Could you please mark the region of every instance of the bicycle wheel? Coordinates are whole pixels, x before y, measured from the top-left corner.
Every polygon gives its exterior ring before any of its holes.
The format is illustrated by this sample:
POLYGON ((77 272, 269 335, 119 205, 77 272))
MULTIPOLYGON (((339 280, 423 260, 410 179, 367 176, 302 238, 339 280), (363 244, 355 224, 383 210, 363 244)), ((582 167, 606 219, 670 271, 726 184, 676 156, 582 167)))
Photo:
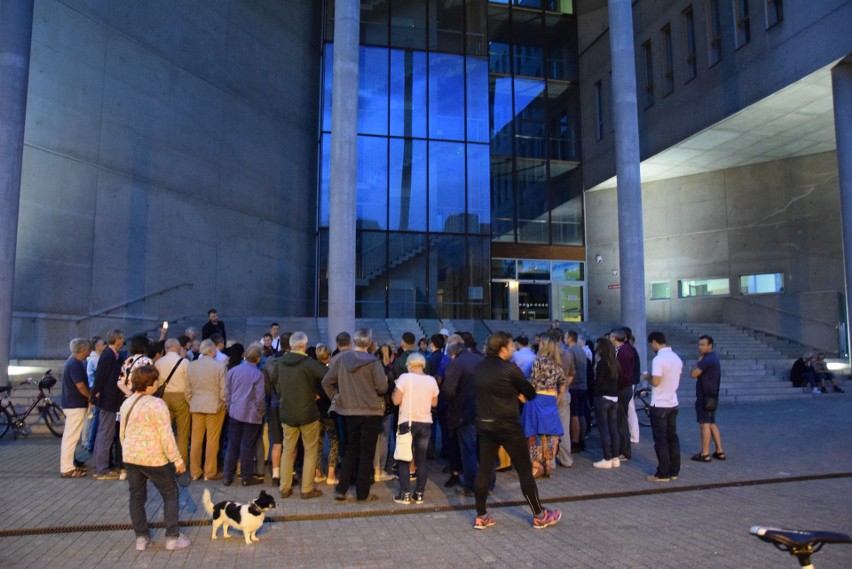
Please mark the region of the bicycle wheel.
POLYGON ((57 437, 62 437, 65 426, 65 415, 61 407, 54 403, 49 403, 43 408, 42 413, 45 422, 49 430, 57 437))
POLYGON ((0 414, 0 438, 2 438, 13 424, 13 420, 11 416, 7 410, 3 408, 0 414))
POLYGON ((651 427, 650 412, 650 408, 651 392, 650 388, 644 388, 636 391, 634 396, 636 412, 639 424, 644 427, 651 427))

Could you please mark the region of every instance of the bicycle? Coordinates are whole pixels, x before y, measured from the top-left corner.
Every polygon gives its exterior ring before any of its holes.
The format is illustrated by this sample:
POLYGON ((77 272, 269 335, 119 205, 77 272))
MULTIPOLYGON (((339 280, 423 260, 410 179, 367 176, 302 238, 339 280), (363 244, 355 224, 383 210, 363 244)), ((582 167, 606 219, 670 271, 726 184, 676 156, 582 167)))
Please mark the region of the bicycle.
POLYGON ((636 391, 634 395, 634 403, 639 424, 644 427, 651 427, 651 422, 650 416, 651 410, 651 387, 644 387, 636 391))
POLYGON ((766 542, 771 543, 780 550, 784 551, 797 558, 802 568, 814 569, 810 556, 819 551, 827 543, 852 543, 852 537, 845 534, 831 532, 791 530, 756 526, 750 528, 749 533, 766 542))
MULTIPOLYGON (((0 406, 0 439, 4 436, 11 426, 15 428, 15 438, 19 435, 26 437, 29 433, 25 421, 34 409, 38 407, 38 412, 53 435, 57 437, 62 437, 65 424, 65 415, 61 407, 52 401, 49 395, 50 390, 57 382, 56 378, 51 375, 52 370, 48 370, 37 384, 39 392, 35 399, 22 414, 18 414, 10 397, 12 388, 11 384, 0 387, 0 396, 4 397, 0 406), (44 390, 48 391, 47 395, 44 390)), ((35 383, 31 377, 19 384, 24 385, 35 383)))

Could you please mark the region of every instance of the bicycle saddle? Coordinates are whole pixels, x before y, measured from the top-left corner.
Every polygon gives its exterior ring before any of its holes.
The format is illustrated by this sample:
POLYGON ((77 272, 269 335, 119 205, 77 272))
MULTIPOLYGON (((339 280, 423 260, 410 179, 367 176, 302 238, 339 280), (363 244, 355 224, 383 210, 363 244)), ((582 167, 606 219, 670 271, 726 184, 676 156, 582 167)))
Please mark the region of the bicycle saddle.
POLYGON ((773 544, 780 549, 795 551, 806 549, 818 550, 824 543, 852 543, 852 538, 848 535, 839 533, 818 531, 806 531, 792 530, 755 526, 750 528, 749 532, 762 540, 773 544))

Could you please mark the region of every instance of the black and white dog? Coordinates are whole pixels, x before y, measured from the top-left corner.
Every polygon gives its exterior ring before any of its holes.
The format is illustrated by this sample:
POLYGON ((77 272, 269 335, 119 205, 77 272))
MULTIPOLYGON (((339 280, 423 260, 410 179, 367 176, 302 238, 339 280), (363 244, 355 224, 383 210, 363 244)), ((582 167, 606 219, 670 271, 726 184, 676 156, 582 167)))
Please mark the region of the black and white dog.
POLYGON ((247 505, 229 501, 222 501, 214 505, 211 500, 210 490, 205 489, 203 495, 203 503, 208 515, 212 516, 212 540, 217 539, 218 528, 223 527, 223 537, 229 538, 229 526, 243 531, 246 544, 259 541, 255 533, 262 527, 265 516, 265 512, 276 507, 274 499, 264 491, 260 493, 259 497, 247 505))

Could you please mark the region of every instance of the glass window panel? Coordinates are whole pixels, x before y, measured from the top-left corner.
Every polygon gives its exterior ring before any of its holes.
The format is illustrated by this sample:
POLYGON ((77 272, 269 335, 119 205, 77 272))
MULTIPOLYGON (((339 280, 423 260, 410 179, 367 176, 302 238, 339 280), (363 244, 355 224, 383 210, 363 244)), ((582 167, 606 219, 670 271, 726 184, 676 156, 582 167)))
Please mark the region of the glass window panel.
POLYGON ((517 262, 518 280, 550 280, 550 261, 542 260, 529 260, 519 259, 517 262))
POLYGON ((328 230, 320 230, 318 237, 318 261, 317 266, 318 276, 318 317, 328 317, 328 267, 329 241, 328 230))
POLYGON ((467 252, 467 311, 466 318, 481 319, 490 318, 491 312, 490 289, 490 277, 491 243, 489 237, 467 237, 467 252))
POLYGON ((489 89, 488 64, 486 60, 469 56, 466 60, 466 97, 467 119, 467 140, 473 142, 488 142, 490 137, 489 128, 489 89))
POLYGON ((551 203, 558 204, 551 210, 552 243, 562 245, 582 245, 584 233, 583 210, 582 173, 573 162, 550 161, 550 175, 551 203))
POLYGON ((513 124, 512 99, 512 79, 508 77, 491 77, 489 81, 490 101, 490 129, 491 151, 493 155, 512 156, 512 128, 513 124))
POLYGON ((546 28, 545 36, 546 40, 546 51, 547 55, 546 76, 551 79, 578 82, 578 51, 576 25, 573 19, 563 16, 549 14, 545 16, 546 28))
POLYGON ((388 94, 389 88, 388 65, 388 50, 384 48, 360 47, 359 94, 358 129, 359 134, 368 134, 387 135, 388 129, 388 94))
POLYGON ((541 13, 515 10, 512 15, 513 26, 514 60, 514 72, 516 76, 544 77, 544 41, 545 35, 541 13))
POLYGON ((435 53, 429 53, 429 134, 431 138, 449 140, 464 140, 464 56, 435 53))
POLYGON ((529 243, 549 243, 549 232, 547 194, 546 170, 544 161, 524 160, 518 159, 516 166, 516 187, 518 210, 518 241, 529 243))
POLYGON ((518 6, 529 8, 538 8, 538 9, 542 8, 542 0, 514 0, 514 4, 518 6))
POLYGON ((430 232, 465 232, 465 145, 461 143, 439 142, 429 141, 429 208, 428 226, 430 232))
POLYGON ((435 312, 435 317, 443 319, 453 319, 464 318, 467 312, 466 305, 468 301, 467 281, 464 273, 466 253, 466 238, 461 236, 439 236, 430 239, 430 261, 429 265, 430 275, 430 284, 429 288, 431 305, 435 312))
POLYGON ((514 85, 515 111, 515 155, 533 158, 545 158, 545 131, 544 126, 546 114, 546 99, 545 84, 543 80, 536 80, 515 78, 514 85))
POLYGON ((383 46, 388 45, 389 0, 361 0, 360 18, 361 40, 362 44, 382 45, 383 46))
POLYGON ((559 12, 566 14, 574 14, 574 0, 545 0, 545 9, 550 11, 559 12))
POLYGON ((515 241, 513 174, 512 159, 491 158, 491 198, 490 202, 491 210, 491 223, 492 237, 494 241, 511 242, 515 241))
POLYGON ((422 52, 391 50, 390 55, 390 135, 422 138, 426 138, 426 117, 427 111, 426 94, 427 90, 426 73, 426 54, 422 52))
POLYGON ((784 277, 783 273, 771 273, 767 274, 742 275, 740 278, 740 293, 744 295, 757 294, 765 294, 780 293, 784 292, 784 277))
POLYGON ((650 298, 652 300, 669 300, 671 297, 671 285, 670 281, 650 282, 651 293, 650 298))
POLYGON ((390 186, 389 221, 391 230, 410 231, 426 231, 426 168, 427 162, 425 141, 417 140, 391 138, 390 143, 390 153, 389 172, 390 186))
POLYGON ((466 8, 466 35, 467 45, 466 47, 468 56, 487 56, 488 52, 487 39, 486 33, 487 27, 487 3, 475 0, 465 2, 466 8))
POLYGON ((510 298, 508 282, 491 282, 491 319, 498 320, 509 320, 509 306, 510 298))
POLYGON ((422 50, 426 50, 426 3, 421 0, 393 0, 391 11, 391 45, 400 48, 408 48, 422 50))
POLYGON ((492 259, 491 264, 491 278, 496 279, 516 279, 516 261, 513 259, 492 259))
POLYGON ((550 320, 550 285, 546 284, 525 284, 521 283, 518 288, 518 298, 519 320, 550 320))
POLYGON ((553 281, 584 281, 584 263, 580 261, 553 261, 551 272, 553 281))
POLYGON ((356 317, 367 318, 384 318, 386 310, 385 304, 387 269, 387 232, 358 231, 356 239, 356 297, 355 301, 356 317))
POLYGON ((324 46, 323 69, 323 98, 322 121, 322 131, 331 132, 332 118, 332 85, 333 49, 333 44, 327 42, 324 46))
POLYGON ((559 305, 559 314, 554 316, 563 321, 570 322, 579 322, 584 320, 583 286, 575 285, 561 285, 558 289, 559 305))
POLYGON ((428 301, 426 293, 426 263, 427 259, 426 250, 426 234, 420 233, 398 233, 389 241, 388 248, 389 267, 388 274, 388 318, 428 318, 428 301))
POLYGON ((551 159, 567 161, 580 161, 581 157, 579 138, 579 103, 577 93, 577 88, 568 84, 551 81, 548 85, 549 147, 551 159))
POLYGON ((500 7, 489 6, 488 15, 488 40, 489 62, 489 72, 494 73, 508 75, 512 73, 511 66, 511 29, 509 23, 509 13, 508 9, 500 7))
POLYGON ((358 164, 357 199, 356 203, 358 228, 369 229, 387 229, 388 160, 388 139, 368 136, 358 136, 358 164))
POLYGON ((334 0, 326 0, 325 20, 324 39, 326 41, 333 41, 334 31, 334 18, 335 4, 334 0))
POLYGON ((320 167, 320 186, 319 209, 319 227, 328 227, 329 223, 329 206, 330 184, 330 168, 331 138, 331 134, 323 134, 321 138, 320 149, 321 164, 320 167))
POLYGON ((429 37, 429 49, 433 50, 460 54, 464 52, 463 32, 464 28, 464 3, 457 0, 430 0, 429 5, 428 23, 429 37))
POLYGON ((678 298, 690 298, 712 296, 725 296, 730 294, 730 282, 728 278, 714 278, 710 279, 700 279, 678 280, 678 298))
POLYGON ((468 144, 467 149, 467 196, 468 232, 490 234, 491 207, 490 202, 490 165, 489 146, 481 144, 468 144))

